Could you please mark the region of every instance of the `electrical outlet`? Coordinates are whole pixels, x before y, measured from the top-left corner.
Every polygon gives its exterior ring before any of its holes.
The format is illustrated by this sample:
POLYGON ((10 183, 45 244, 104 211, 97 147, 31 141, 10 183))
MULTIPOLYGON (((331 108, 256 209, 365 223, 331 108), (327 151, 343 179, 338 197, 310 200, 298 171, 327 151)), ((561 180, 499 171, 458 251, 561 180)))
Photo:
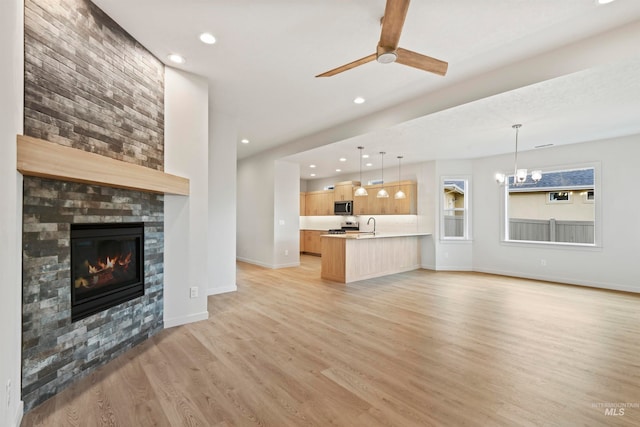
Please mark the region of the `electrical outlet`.
POLYGON ((541 259, 540 262, 541 266, 546 266, 547 264, 547 263, 546 259, 541 259))
POLYGON ((198 291, 199 291, 198 287, 191 287, 190 290, 190 298, 197 298, 198 296, 198 291))
POLYGON ((288 249, 285 249, 284 254, 286 256, 288 256, 289 252, 288 249))
POLYGON ((12 390, 11 384, 11 380, 8 380, 6 386, 7 403, 7 407, 10 407, 11 405, 11 394, 12 390))

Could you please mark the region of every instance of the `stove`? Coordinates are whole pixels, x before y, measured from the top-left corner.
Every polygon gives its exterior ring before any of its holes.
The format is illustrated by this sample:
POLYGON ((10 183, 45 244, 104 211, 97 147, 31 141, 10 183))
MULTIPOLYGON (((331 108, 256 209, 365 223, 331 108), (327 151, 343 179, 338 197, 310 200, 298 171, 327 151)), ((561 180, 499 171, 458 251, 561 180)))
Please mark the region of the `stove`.
POLYGON ((341 228, 339 229, 330 229, 328 230, 328 234, 346 234, 348 230, 349 231, 358 231, 359 229, 359 223, 357 222, 348 221, 341 223, 341 228))

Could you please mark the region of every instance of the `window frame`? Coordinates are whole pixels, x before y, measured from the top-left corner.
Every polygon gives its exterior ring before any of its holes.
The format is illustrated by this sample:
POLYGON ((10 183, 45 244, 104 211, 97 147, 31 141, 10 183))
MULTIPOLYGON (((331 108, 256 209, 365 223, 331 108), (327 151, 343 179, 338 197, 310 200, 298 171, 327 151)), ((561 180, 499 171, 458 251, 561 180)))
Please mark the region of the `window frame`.
POLYGON ((448 175, 444 176, 441 176, 440 181, 439 192, 440 230, 439 236, 441 241, 451 242, 462 241, 468 241, 472 240, 471 231, 471 180, 470 176, 448 175), (444 197, 445 183, 451 181, 464 181, 464 207, 452 209, 444 206, 444 197), (445 236, 445 212, 463 212, 463 236, 445 236))
MULTIPOLYGON (((513 174, 506 176, 504 184, 500 186, 501 195, 500 200, 500 221, 501 225, 500 240, 502 244, 514 246, 560 248, 586 250, 593 249, 602 250, 603 223, 602 218, 603 197, 599 196, 596 201, 595 194, 602 195, 601 184, 601 162, 590 162, 585 163, 554 165, 543 168, 543 174, 545 173, 575 170, 591 168, 594 170, 594 200, 587 203, 594 203, 594 243, 588 243, 560 242, 544 241, 522 240, 509 240, 509 188, 508 184, 510 179, 513 179, 513 174)), ((546 198, 548 203, 548 195, 546 198)))
POLYGON ((569 204, 573 203, 572 197, 573 193, 572 191, 563 190, 560 190, 556 191, 548 191, 547 194, 547 198, 546 203, 549 204, 569 204), (566 193, 567 197, 567 199, 566 200, 560 199, 552 199, 552 194, 557 194, 560 193, 566 193))

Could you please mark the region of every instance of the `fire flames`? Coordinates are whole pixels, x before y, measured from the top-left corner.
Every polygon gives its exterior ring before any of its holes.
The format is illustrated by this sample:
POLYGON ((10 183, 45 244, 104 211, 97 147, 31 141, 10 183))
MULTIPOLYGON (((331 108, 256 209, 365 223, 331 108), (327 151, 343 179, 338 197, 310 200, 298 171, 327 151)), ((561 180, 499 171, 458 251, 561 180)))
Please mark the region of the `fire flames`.
POLYGON ((88 275, 80 277, 75 280, 75 288, 81 287, 90 288, 107 284, 117 281, 119 277, 126 275, 132 260, 132 252, 125 255, 118 254, 112 257, 108 256, 103 260, 97 260, 95 265, 86 260, 84 264, 87 268, 88 275))

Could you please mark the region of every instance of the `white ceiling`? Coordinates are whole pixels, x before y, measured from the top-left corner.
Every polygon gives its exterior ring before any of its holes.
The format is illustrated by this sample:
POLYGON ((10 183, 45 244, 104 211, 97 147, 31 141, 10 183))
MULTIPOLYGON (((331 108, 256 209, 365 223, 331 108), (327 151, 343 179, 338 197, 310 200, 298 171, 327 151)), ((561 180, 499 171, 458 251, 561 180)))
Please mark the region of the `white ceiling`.
MULTIPOLYGON (((621 26, 640 19, 640 0, 620 0, 601 6, 594 0, 416 0, 411 3, 399 46, 448 61, 449 73, 441 77, 396 64, 384 65, 373 62, 333 77, 318 79, 315 75, 375 52, 385 0, 275 0, 271 1, 227 0, 93 0, 100 7, 165 63, 168 53, 180 53, 188 62, 177 67, 206 77, 210 83, 214 108, 238 120, 239 137, 251 139, 251 144, 238 144, 238 158, 243 158, 442 89, 497 68, 621 26), (197 36, 207 30, 218 38, 216 45, 203 45, 197 36), (368 99, 364 105, 355 105, 352 101, 357 95, 368 99)), ((318 178, 334 175, 338 157, 344 156, 351 160, 341 165, 344 172, 357 170, 357 145, 364 145, 369 152, 387 151, 389 156, 404 155, 408 162, 445 158, 469 158, 508 152, 513 149, 513 131, 507 118, 516 117, 524 123, 520 136, 524 149, 545 143, 563 144, 640 132, 640 96, 638 42, 629 44, 630 59, 560 77, 424 116, 394 126, 341 141, 326 140, 330 146, 289 157, 306 168, 311 160, 318 165, 318 178)))

